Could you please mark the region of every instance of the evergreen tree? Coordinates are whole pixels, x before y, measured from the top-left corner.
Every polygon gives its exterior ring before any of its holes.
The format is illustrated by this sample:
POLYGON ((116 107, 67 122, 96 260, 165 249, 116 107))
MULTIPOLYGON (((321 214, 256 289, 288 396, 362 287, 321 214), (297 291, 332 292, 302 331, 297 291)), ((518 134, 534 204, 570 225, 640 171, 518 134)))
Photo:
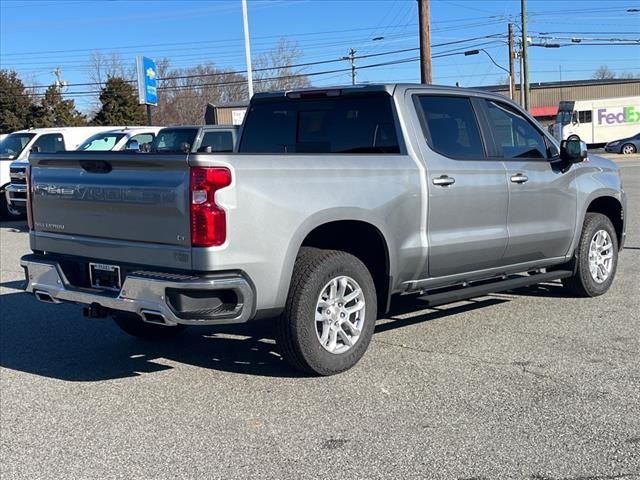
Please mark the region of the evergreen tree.
POLYGON ((56 85, 51 85, 46 91, 40 103, 33 106, 31 114, 34 127, 44 128, 49 127, 64 127, 81 126, 86 125, 86 117, 76 110, 74 100, 64 100, 59 89, 56 85))
POLYGON ((31 99, 26 92, 24 85, 15 71, 9 71, 1 68, 0 73, 0 133, 9 133, 13 131, 29 127, 29 119, 30 115, 31 99))
POLYGON ((102 105, 100 110, 93 119, 92 123, 96 125, 141 125, 145 124, 146 119, 144 110, 142 106, 138 104, 137 94, 135 88, 130 83, 119 77, 110 77, 103 88, 99 98, 102 105))

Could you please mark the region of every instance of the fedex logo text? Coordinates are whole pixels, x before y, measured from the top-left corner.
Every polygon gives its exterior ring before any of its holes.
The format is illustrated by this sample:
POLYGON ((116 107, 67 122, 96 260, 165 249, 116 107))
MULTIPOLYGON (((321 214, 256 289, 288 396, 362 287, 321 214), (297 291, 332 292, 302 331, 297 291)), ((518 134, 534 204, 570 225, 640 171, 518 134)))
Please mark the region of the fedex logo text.
POLYGON ((606 108, 597 110, 598 123, 601 124, 609 124, 607 125, 626 123, 640 123, 640 109, 633 106, 626 107, 623 107, 621 111, 609 113, 606 108))

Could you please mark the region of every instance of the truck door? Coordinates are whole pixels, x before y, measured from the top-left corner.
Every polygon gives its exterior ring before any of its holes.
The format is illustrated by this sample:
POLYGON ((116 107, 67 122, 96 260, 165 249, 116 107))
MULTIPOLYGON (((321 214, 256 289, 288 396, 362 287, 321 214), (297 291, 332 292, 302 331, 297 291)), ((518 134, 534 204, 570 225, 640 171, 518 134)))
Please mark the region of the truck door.
POLYGON ((439 277, 480 270, 500 266, 508 240, 506 223, 508 200, 508 189, 503 161, 488 159, 475 108, 476 101, 466 96, 426 94, 414 95, 414 102, 418 111, 425 141, 421 145, 426 166, 428 197, 427 213, 428 277, 439 277))
POLYGON ((503 160, 507 171, 507 183, 509 190, 508 226, 509 240, 503 261, 508 265, 564 256, 568 252, 575 230, 577 202, 574 169, 564 172, 557 163, 552 161, 558 154, 557 148, 526 115, 507 103, 491 100, 483 100, 488 124, 487 131, 491 132, 494 145, 491 156, 497 160, 503 160))

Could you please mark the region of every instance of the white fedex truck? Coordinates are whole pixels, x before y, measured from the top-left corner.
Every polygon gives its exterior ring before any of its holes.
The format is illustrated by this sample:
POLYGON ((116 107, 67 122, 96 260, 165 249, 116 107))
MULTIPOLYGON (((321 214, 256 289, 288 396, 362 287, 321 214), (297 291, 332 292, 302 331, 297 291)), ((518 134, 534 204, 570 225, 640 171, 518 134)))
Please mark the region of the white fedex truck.
POLYGON ((613 140, 630 137, 640 132, 640 96, 626 97, 591 100, 561 101, 556 119, 553 125, 553 135, 559 140, 571 139, 578 137, 588 144, 604 144, 613 140))

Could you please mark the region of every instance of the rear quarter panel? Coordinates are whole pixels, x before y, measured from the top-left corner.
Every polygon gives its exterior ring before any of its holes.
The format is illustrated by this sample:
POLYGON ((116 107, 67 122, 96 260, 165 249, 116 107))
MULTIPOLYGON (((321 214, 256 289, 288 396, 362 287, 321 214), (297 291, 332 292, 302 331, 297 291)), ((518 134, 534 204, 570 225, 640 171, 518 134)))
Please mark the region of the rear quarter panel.
POLYGON ((227 211, 228 231, 227 242, 220 247, 192 250, 192 268, 199 270, 243 269, 256 284, 258 309, 281 308, 285 302, 296 256, 306 236, 315 228, 327 222, 342 220, 358 220, 372 224, 383 234, 389 249, 390 272, 396 285, 415 274, 415 268, 421 257, 420 232, 421 200, 420 179, 415 161, 409 155, 255 155, 196 155, 189 158, 192 166, 224 165, 232 170, 233 184, 217 193, 215 201, 227 211))

